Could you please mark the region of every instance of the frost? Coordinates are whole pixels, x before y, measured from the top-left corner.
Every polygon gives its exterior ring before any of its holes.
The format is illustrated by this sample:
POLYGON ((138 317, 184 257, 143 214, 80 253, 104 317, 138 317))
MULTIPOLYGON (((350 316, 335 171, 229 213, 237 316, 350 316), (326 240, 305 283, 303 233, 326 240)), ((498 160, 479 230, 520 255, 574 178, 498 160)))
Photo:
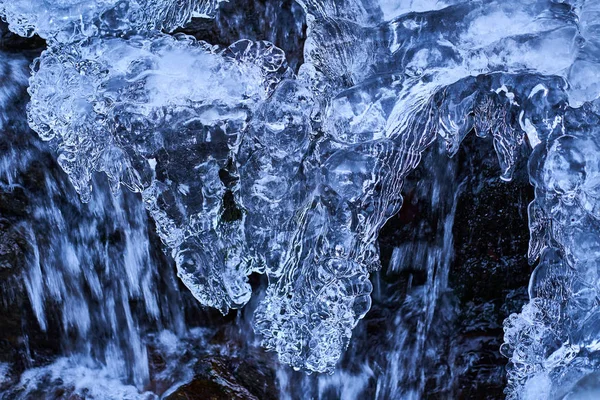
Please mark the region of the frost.
POLYGON ((303 64, 296 76, 287 68, 283 52, 268 42, 239 41, 224 49, 186 36, 157 33, 185 23, 192 13, 211 13, 216 3, 187 3, 174 14, 174 2, 96 2, 97 8, 84 9, 81 2, 47 5, 48 13, 29 14, 27 2, 3 3, 3 11, 14 30, 25 35, 37 32, 53 42, 36 62, 30 82, 29 125, 56 148, 60 164, 85 202, 90 198, 92 175, 103 171, 116 194, 121 185, 140 194, 165 244, 171 248, 181 279, 201 303, 226 311, 243 306, 252 295, 246 276, 256 271, 268 275, 269 287, 255 314, 255 328, 262 336, 264 347, 278 351, 280 360, 297 369, 330 373, 348 344, 354 327, 371 307, 369 274, 379 268, 377 236, 383 224, 401 208, 403 179, 420 163, 422 152, 438 137, 452 156, 468 132, 493 138, 503 180, 510 181, 519 157, 532 149, 530 172, 537 196, 530 208, 531 260, 541 259, 530 284, 531 303, 507 320, 505 353, 511 357, 509 397, 557 391, 547 386, 579 377, 576 372, 563 380, 565 367, 579 362, 574 372, 591 368, 590 356, 580 356, 581 349, 597 350, 597 316, 594 312, 596 258, 600 255, 598 190, 597 87, 585 80, 596 73, 594 5, 541 0, 464 2, 388 2, 309 0, 301 2, 310 17, 303 64))

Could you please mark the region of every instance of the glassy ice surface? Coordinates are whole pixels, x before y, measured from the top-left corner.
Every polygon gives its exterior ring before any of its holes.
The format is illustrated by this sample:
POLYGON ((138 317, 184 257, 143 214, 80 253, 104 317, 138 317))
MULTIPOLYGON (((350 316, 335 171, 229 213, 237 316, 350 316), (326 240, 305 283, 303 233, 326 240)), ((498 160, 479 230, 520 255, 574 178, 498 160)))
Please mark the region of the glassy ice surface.
POLYGON ((91 37, 109 35, 118 35, 131 31, 162 30, 171 31, 191 20, 192 17, 209 17, 214 16, 220 0, 185 0, 181 1, 165 0, 56 0, 25 1, 1 0, 0 11, 12 31, 23 36, 31 36, 36 33, 46 40, 69 43, 91 37))
POLYGON ((88 201, 92 193, 91 180, 93 171, 105 172, 115 193, 121 185, 141 194, 145 205, 155 220, 160 237, 173 251, 181 279, 201 302, 226 312, 231 307, 239 307, 248 301, 251 289, 245 281, 252 268, 242 257, 242 214, 235 201, 239 197, 235 155, 252 110, 264 99, 285 69, 283 53, 269 43, 240 41, 222 50, 184 35, 155 35, 149 37, 133 36, 127 39, 90 39, 86 43, 52 47, 45 51, 37 62, 36 71, 30 82, 30 125, 58 149, 58 164, 66 171, 83 201, 88 201), (50 105, 62 103, 60 113, 50 105))
MULTIPOLYGON (((268 42, 243 40, 224 48, 181 34, 166 34, 196 15, 212 16, 218 4, 206 2, 78 1, 44 2, 33 11, 31 1, 0 1, 0 8, 12 30, 22 35, 38 34, 48 39, 49 48, 33 63, 28 112, 29 124, 54 150, 58 161, 84 202, 93 202, 93 175, 104 172, 115 195, 123 187, 138 193, 176 263, 179 277, 201 303, 223 311, 244 306, 251 298, 250 273, 266 274, 269 286, 255 313, 254 329, 261 335, 263 347, 277 351, 280 361, 307 372, 331 372, 352 338, 352 330, 370 309, 372 286, 369 275, 380 268, 377 239, 380 229, 402 206, 401 190, 407 175, 419 165, 423 152, 438 138, 452 157, 468 133, 492 138, 503 181, 511 181, 521 153, 530 151, 529 174, 536 196, 529 208, 530 262, 538 262, 529 286, 530 303, 506 320, 503 353, 510 358, 508 398, 529 398, 589 395, 589 375, 596 373, 600 314, 597 308, 600 200, 599 138, 600 108, 598 23, 600 4, 596 1, 437 1, 299 0, 308 18, 303 62, 296 74, 287 67, 284 52, 268 42)), ((440 214, 451 232, 455 192, 443 191, 449 198, 440 214)), ((452 239, 445 237, 442 246, 430 255, 437 265, 445 264, 452 239)))

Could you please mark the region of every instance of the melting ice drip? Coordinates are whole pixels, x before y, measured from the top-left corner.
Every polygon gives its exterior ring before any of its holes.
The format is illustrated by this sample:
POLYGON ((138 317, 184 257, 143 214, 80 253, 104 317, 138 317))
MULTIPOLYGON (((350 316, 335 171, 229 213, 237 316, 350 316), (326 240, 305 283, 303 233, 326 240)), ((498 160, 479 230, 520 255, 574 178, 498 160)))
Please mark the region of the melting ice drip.
MULTIPOLYGON (((599 332, 594 331, 595 262, 598 232, 596 214, 597 122, 598 72, 597 21, 600 5, 593 1, 558 2, 553 0, 436 2, 344 0, 302 1, 310 23, 304 61, 296 76, 286 68, 284 53, 269 43, 242 41, 221 49, 183 35, 170 36, 156 31, 157 27, 173 28, 189 18, 167 12, 170 3, 155 3, 161 12, 144 12, 146 2, 103 2, 82 12, 78 2, 44 2, 45 18, 32 17, 22 1, 0 2, 14 30, 20 33, 36 32, 50 40, 50 46, 36 63, 30 83, 31 104, 29 110, 30 125, 57 149, 60 163, 84 201, 90 198, 92 172, 104 171, 115 191, 121 184, 141 194, 164 242, 172 249, 181 279, 201 302, 223 310, 244 306, 251 294, 246 276, 255 271, 269 276, 267 295, 257 310, 255 327, 267 348, 277 350, 282 361, 306 371, 331 371, 350 339, 352 329, 370 308, 370 272, 380 267, 376 240, 379 229, 401 206, 400 190, 405 177, 419 162, 422 153, 439 135, 452 155, 468 132, 493 136, 504 180, 511 178, 518 149, 527 143, 534 149, 529 167, 537 196, 530 210, 532 261, 542 254, 531 284, 531 302, 520 315, 511 316, 506 323, 506 352, 511 358, 509 395, 517 397, 541 386, 555 394, 594 367, 594 344, 599 332), (103 17, 119 10, 140 10, 142 17, 125 12, 119 21, 141 21, 145 23, 103 23, 103 17), (73 15, 84 16, 75 25, 73 15)), ((196 11, 209 3, 189 1, 183 9, 196 11)))

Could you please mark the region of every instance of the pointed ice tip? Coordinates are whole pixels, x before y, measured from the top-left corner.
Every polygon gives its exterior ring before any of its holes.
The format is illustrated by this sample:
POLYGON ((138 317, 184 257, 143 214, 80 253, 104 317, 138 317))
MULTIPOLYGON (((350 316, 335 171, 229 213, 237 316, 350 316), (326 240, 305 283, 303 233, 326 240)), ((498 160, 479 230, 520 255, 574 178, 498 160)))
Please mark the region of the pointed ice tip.
POLYGON ((513 178, 512 173, 510 174, 502 174, 500 177, 501 180, 507 182, 511 182, 513 178))
MULTIPOLYGON (((514 169, 514 164, 511 164, 506 167, 500 175, 500 179, 505 182, 511 182, 513 179, 514 169)), ((504 163, 500 162, 502 163, 500 164, 506 164, 504 163)))
POLYGON ((219 312, 224 316, 225 316, 229 313, 230 309, 227 305, 224 304, 220 307, 218 307, 219 312))
POLYGON ((91 199, 91 191, 83 191, 79 193, 80 201, 83 203, 89 203, 91 199))

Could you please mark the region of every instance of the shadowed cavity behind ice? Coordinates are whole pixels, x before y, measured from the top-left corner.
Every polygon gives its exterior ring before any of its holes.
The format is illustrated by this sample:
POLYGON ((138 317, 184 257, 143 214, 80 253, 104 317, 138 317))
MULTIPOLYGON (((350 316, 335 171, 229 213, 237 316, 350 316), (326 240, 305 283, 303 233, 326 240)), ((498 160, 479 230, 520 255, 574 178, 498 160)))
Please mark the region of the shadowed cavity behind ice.
POLYGON ((597 308, 598 206, 598 93, 598 2, 534 0, 518 1, 381 2, 361 0, 301 1, 308 23, 303 63, 296 74, 287 65, 284 52, 268 42, 243 40, 224 48, 180 34, 166 34, 196 15, 212 16, 218 3, 186 1, 180 9, 173 2, 107 1, 98 2, 43 1, 42 12, 33 12, 26 1, 0 1, 0 7, 14 32, 24 35, 36 33, 48 40, 48 48, 34 63, 29 84, 30 101, 28 112, 30 126, 56 151, 57 159, 83 201, 91 200, 93 172, 103 172, 116 193, 123 186, 140 194, 164 244, 170 248, 181 280, 201 303, 226 311, 246 305, 252 293, 246 277, 255 272, 268 275, 269 286, 255 313, 255 327, 267 349, 274 349, 282 362, 306 371, 331 372, 348 344, 354 327, 371 307, 369 274, 380 268, 377 236, 384 223, 402 207, 401 189, 406 176, 420 163, 422 153, 438 138, 453 156, 467 133, 492 137, 503 179, 510 181, 522 151, 530 152, 529 173, 537 195, 529 210, 531 263, 540 260, 529 285, 530 304, 506 320, 504 353, 510 358, 508 398, 554 397, 591 389, 585 379, 597 369, 598 312, 597 308))

